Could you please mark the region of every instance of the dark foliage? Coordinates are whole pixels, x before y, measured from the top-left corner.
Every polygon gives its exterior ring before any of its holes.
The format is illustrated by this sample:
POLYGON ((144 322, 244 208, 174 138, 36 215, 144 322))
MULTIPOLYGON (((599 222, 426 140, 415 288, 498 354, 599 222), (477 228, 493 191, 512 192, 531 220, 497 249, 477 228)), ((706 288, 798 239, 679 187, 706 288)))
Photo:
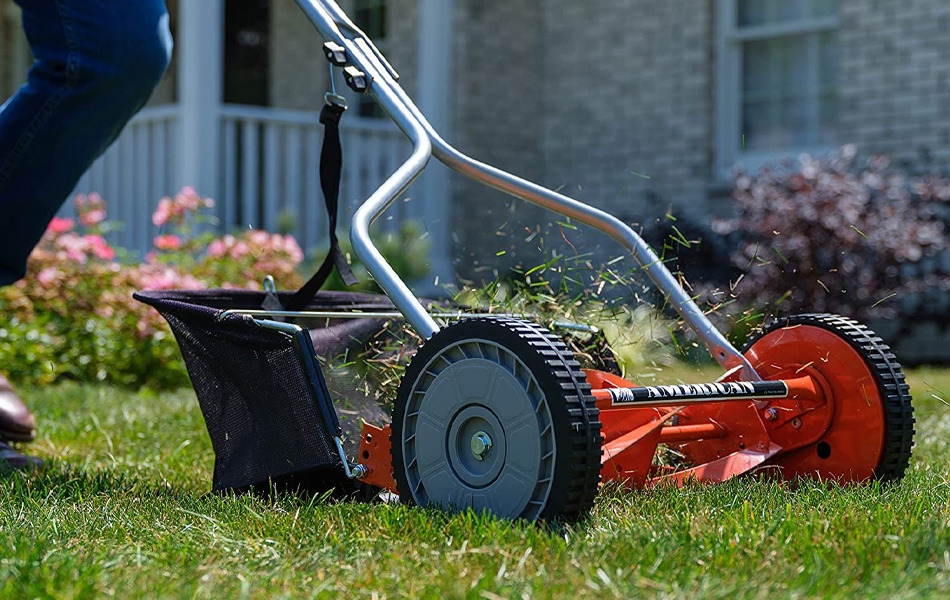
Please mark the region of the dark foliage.
MULTIPOLYGON (((925 308, 908 300, 937 290, 942 298, 950 285, 950 253, 945 222, 950 208, 950 179, 933 176, 910 178, 892 169, 886 157, 874 157, 856 169, 854 147, 846 147, 834 155, 818 158, 809 156, 752 174, 737 173, 734 196, 737 218, 714 222, 715 231, 733 240, 732 263, 743 273, 739 280, 713 297, 718 304, 731 303, 733 316, 741 312, 735 308, 755 307, 756 317, 818 311, 836 313, 863 320, 907 315, 925 308)), ((923 312, 950 312, 949 306, 931 306, 923 312)))

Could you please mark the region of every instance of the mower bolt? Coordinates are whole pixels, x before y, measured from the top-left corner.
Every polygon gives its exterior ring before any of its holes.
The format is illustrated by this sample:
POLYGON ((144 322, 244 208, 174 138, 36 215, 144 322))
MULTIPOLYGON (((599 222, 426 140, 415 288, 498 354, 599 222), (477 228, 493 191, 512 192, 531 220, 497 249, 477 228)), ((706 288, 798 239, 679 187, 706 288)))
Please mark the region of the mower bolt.
POLYGON ((775 421, 778 417, 778 410, 773 407, 766 410, 764 415, 766 420, 771 421, 775 421))
POLYGON ((472 453, 475 459, 481 461, 492 445, 492 441, 488 434, 482 431, 478 431, 471 439, 470 445, 472 453))
POLYGON ((366 466, 362 464, 357 464, 352 467, 351 472, 354 479, 362 479, 368 475, 368 470, 366 466))
POLYGON ((802 422, 800 418, 794 418, 791 422, 791 424, 793 428, 797 429, 801 428, 802 424, 802 422))

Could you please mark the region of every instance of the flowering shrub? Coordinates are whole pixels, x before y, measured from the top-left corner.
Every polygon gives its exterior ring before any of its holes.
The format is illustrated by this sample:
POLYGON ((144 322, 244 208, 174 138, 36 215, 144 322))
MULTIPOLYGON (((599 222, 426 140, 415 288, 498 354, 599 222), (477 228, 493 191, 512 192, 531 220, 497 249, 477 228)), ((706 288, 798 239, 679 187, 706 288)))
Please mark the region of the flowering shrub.
POLYGON ((193 234, 201 219, 201 211, 213 203, 187 187, 173 198, 162 198, 152 220, 161 229, 143 263, 123 263, 116 259, 125 253, 110 246, 105 237, 111 226, 106 219, 105 201, 95 193, 75 197, 78 220, 54 218, 30 258, 27 277, 13 285, 0 289, 0 308, 8 321, 0 329, 0 363, 12 379, 44 383, 61 378, 103 381, 135 387, 146 385, 168 388, 187 385, 188 379, 176 344, 163 318, 153 309, 132 299, 133 291, 149 289, 199 289, 215 287, 258 289, 265 275, 272 275, 283 290, 298 287, 303 281, 296 271, 304 256, 294 238, 255 230, 216 239, 209 234, 193 234))
POLYGON ((854 169, 855 148, 847 147, 827 158, 801 157, 797 164, 789 163, 773 169, 765 169, 756 175, 738 173, 734 195, 738 218, 719 221, 713 225, 717 232, 734 238, 732 261, 742 275, 732 292, 744 304, 773 315, 818 311, 828 311, 864 320, 898 315, 905 297, 925 289, 946 289, 950 284, 950 272, 936 267, 950 259, 944 221, 950 194, 950 180, 933 177, 909 178, 890 169, 889 161, 883 157, 872 158, 863 169, 854 169))

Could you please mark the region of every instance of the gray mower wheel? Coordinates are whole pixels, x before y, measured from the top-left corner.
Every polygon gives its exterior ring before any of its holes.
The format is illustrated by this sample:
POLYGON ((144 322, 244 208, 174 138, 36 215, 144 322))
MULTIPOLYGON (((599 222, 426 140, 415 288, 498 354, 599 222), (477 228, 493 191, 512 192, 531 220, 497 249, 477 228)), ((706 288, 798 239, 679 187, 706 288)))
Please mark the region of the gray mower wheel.
POLYGON ((469 509, 490 511, 501 518, 534 520, 579 517, 591 508, 599 483, 601 447, 600 423, 593 396, 579 365, 561 341, 539 325, 512 319, 478 318, 463 320, 444 329, 427 341, 410 363, 400 385, 394 407, 391 440, 395 480, 401 500, 451 511, 469 509))

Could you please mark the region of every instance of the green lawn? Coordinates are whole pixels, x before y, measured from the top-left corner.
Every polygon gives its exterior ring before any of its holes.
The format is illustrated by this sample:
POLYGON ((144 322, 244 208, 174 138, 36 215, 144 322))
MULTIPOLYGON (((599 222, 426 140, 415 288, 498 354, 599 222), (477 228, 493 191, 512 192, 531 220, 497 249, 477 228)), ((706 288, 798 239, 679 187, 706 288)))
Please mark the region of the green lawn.
POLYGON ((719 485, 643 492, 604 490, 591 517, 567 527, 501 522, 469 513, 455 516, 397 505, 329 504, 318 499, 223 497, 208 494, 213 456, 192 391, 158 395, 74 384, 26 391, 43 429, 33 449, 49 463, 41 474, 0 476, 0 596, 15 598, 50 597, 379 597, 471 598, 630 597, 948 597, 950 589, 950 409, 941 399, 950 397, 950 371, 920 370, 909 373, 918 419, 917 445, 907 479, 895 486, 788 485, 751 478, 719 485))

